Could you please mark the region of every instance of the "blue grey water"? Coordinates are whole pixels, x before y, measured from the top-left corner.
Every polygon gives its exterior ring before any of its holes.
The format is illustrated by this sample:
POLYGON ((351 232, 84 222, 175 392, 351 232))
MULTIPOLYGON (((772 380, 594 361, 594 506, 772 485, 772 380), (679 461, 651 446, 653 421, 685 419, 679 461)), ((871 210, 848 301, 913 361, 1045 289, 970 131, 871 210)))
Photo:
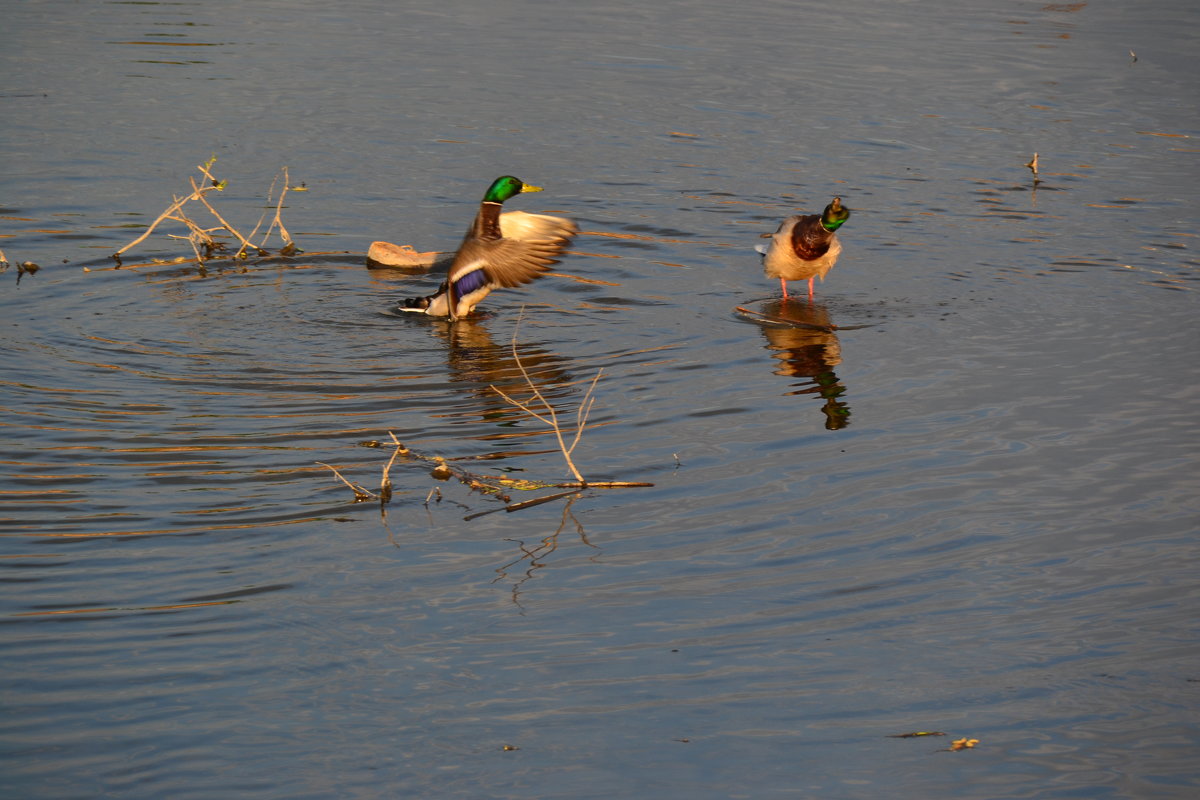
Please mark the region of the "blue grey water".
POLYGON ((1192 798, 1200 789, 1200 481, 1197 476, 1200 6, 1181 0, 1139 2, 589 2, 20 2, 3 1, 0 29, 0 246, 10 265, 0 276, 0 794, 16 798, 809 798, 1192 798), (507 172, 547 188, 509 206, 568 215, 584 230, 552 278, 492 295, 475 318, 451 324, 394 312, 398 299, 431 291, 437 276, 364 267, 372 240, 453 250, 489 180, 507 172), (551 434, 488 388, 520 389, 511 342, 565 416, 573 416, 597 370, 596 407, 574 456, 586 478, 654 482, 653 488, 589 491, 572 500, 474 517, 501 505, 410 461, 392 465, 392 503, 362 502, 320 462, 375 490, 391 451, 359 443, 399 441, 483 472, 552 481, 569 477, 551 434), (214 154, 221 212, 252 228, 283 165, 293 186, 281 216, 304 255, 192 264, 183 226, 169 222, 115 264, 108 256, 138 236, 214 154), (851 208, 841 261, 808 301, 782 303, 752 248, 788 214, 817 211, 836 194, 851 208), (809 325, 764 324, 761 312, 809 325))

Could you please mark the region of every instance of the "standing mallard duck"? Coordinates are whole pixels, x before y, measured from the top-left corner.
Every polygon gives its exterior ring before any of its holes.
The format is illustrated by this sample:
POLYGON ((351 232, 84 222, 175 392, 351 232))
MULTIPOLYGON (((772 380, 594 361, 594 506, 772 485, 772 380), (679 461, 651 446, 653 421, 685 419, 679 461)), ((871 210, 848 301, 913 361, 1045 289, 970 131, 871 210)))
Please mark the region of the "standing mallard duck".
POLYGON ((543 191, 541 187, 530 185, 512 176, 501 176, 494 181, 483 198, 479 211, 454 257, 445 280, 433 296, 407 299, 401 309, 454 319, 467 315, 495 288, 518 286, 540 277, 564 250, 577 230, 573 222, 565 218, 517 211, 500 213, 502 203, 519 193, 543 191))
POLYGON ((841 245, 834 232, 850 217, 850 211, 842 206, 840 197, 835 197, 821 215, 793 216, 783 221, 768 245, 760 245, 755 249, 764 254, 764 269, 767 276, 780 278, 784 299, 789 298, 786 282, 790 280, 808 280, 808 298, 813 299, 815 277, 823 279, 836 262, 841 250, 841 245))

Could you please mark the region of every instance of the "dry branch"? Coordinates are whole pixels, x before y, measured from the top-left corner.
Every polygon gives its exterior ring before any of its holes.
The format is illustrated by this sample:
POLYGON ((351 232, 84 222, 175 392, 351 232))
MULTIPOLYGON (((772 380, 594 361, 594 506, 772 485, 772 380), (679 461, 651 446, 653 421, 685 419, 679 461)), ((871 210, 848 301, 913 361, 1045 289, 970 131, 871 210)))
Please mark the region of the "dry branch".
POLYGON ((355 498, 355 502, 363 502, 374 497, 379 497, 379 496, 357 484, 350 481, 343 476, 337 469, 330 465, 319 461, 314 462, 329 469, 345 484, 354 492, 355 498))
MULTIPOLYGON (((176 236, 171 238, 186 238, 193 249, 197 261, 201 263, 215 251, 225 249, 211 234, 224 229, 241 243, 234 257, 240 259, 245 257, 248 250, 253 250, 257 255, 264 256, 270 254, 264 248, 273 230, 277 229, 284 244, 281 253, 289 256, 297 250, 282 222, 283 199, 288 189, 288 172, 286 166, 281 169, 283 186, 275 207, 275 216, 260 244, 256 245, 251 241, 266 216, 266 211, 249 236, 245 236, 217 210, 207 195, 215 191, 223 191, 227 185, 226 181, 215 178, 212 173, 212 166, 216 160, 216 156, 196 167, 204 180, 199 182, 195 177, 189 177, 191 193, 183 197, 174 197, 172 204, 157 217, 141 235, 112 255, 120 266, 120 256, 147 239, 164 220, 172 220, 184 224, 189 230, 188 237, 176 236), (185 214, 182 209, 190 202, 196 202, 203 206, 220 225, 213 228, 203 228, 185 214)), ((268 195, 269 203, 280 174, 272 182, 268 195)))
POLYGON ((545 415, 540 414, 528 405, 513 398, 495 386, 489 386, 506 401, 524 411, 553 429, 561 451, 568 467, 578 482, 586 487, 586 483, 571 457, 580 440, 594 402, 594 389, 604 370, 599 370, 589 386, 577 410, 575 434, 569 447, 565 442, 563 433, 555 408, 544 396, 529 375, 520 358, 517 346, 517 335, 523 316, 523 307, 515 326, 511 344, 514 360, 527 384, 535 397, 545 409, 545 415))
MULTIPOLYGON (((573 436, 564 431, 557 411, 533 380, 521 360, 517 346, 517 336, 515 330, 512 341, 512 352, 517 365, 539 406, 517 400, 493 385, 492 389, 507 401, 553 429, 561 452, 575 480, 563 482, 546 482, 475 473, 445 457, 420 453, 409 448, 399 441, 394 433, 389 433, 394 451, 383 469, 379 494, 367 492, 367 496, 381 498, 381 507, 388 505, 392 495, 391 469, 399 458, 430 465, 430 476, 440 481, 455 479, 472 490, 496 498, 505 504, 503 509, 498 508, 469 515, 467 520, 502 510, 510 512, 528 508, 565 497, 577 496, 584 489, 597 489, 649 487, 654 483, 625 481, 589 481, 584 478, 574 463, 572 455, 587 425, 587 420, 595 401, 594 392, 602 371, 592 379, 576 411, 573 436), (524 501, 513 502, 509 492, 546 489, 550 488, 567 490, 524 501)), ((354 490, 359 500, 359 493, 368 491, 345 479, 334 470, 343 481, 354 490)), ((381 447, 384 443, 372 441, 359 443, 364 446, 381 447)), ((477 460, 484 457, 468 457, 459 460, 477 460)), ((425 502, 434 495, 431 491, 425 502)))

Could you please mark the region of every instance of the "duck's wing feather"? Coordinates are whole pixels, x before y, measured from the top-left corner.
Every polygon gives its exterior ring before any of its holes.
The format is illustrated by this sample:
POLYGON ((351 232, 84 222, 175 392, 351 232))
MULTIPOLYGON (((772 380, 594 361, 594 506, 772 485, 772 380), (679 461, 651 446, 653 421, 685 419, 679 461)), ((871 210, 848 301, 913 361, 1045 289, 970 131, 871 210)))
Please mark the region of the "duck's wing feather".
POLYGON ((470 273, 481 269, 487 276, 486 284, 495 287, 516 287, 539 277, 561 255, 577 230, 573 222, 565 218, 514 211, 499 215, 501 238, 486 238, 475 235, 474 227, 465 238, 449 270, 448 278, 453 283, 457 283, 470 273))

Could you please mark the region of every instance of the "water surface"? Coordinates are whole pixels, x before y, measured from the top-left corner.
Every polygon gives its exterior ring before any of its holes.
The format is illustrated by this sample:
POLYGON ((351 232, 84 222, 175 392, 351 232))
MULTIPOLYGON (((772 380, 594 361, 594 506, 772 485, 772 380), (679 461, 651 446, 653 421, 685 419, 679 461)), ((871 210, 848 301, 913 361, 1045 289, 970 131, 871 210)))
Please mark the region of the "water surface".
POLYGON ((925 797, 1193 797, 1197 788, 1197 371, 1196 11, 1190 4, 1004 3, 974 10, 943 3, 591 3, 585 8, 463 1, 446 3, 151 3, 9 4, 4 13, 0 193, 3 437, 0 508, 4 684, 0 725, 5 793, 23 797, 925 797), (548 188, 511 205, 572 216, 584 231, 553 277, 491 297, 479 317, 452 325, 395 312, 398 298, 430 292, 438 277, 364 267, 372 239, 453 250, 490 178, 505 172, 548 188), (482 471, 555 481, 569 477, 549 431, 497 397, 491 385, 525 396, 516 356, 569 416, 600 369, 595 411, 574 457, 587 478, 653 481, 654 488, 598 491, 512 513, 458 483, 437 483, 419 461, 392 465, 392 503, 360 502, 322 463, 377 491, 391 438, 482 471), (193 265, 179 227, 159 231, 115 266, 107 257, 138 235, 215 153, 222 212, 252 228, 280 167, 309 191, 288 193, 284 219, 305 254, 193 265), (841 260, 809 304, 783 304, 752 248, 789 213, 817 211, 837 193, 852 210, 841 260), (970 752, 941 752, 959 737, 980 740, 970 752), (802 324, 766 324, 738 306, 802 324), (888 738, 920 729, 946 738, 888 738))

